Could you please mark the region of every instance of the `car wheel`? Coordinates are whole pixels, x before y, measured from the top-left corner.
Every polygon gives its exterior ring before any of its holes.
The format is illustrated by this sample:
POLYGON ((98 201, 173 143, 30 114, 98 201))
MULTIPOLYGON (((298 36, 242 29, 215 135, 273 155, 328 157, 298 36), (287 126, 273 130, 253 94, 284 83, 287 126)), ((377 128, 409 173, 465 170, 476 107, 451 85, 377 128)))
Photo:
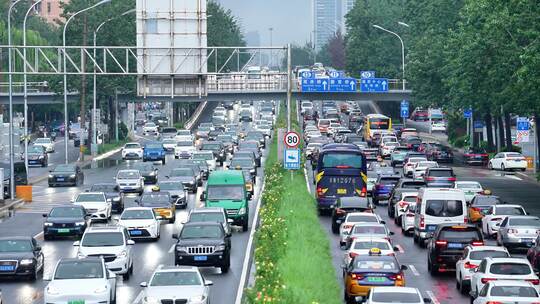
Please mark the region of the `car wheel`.
POLYGON ((417 244, 418 243, 418 239, 417 235, 413 232, 413 242, 417 244))
POLYGON ((437 265, 432 265, 429 261, 428 259, 428 269, 431 275, 434 276, 438 275, 439 272, 438 267, 437 265))
POLYGON ((53 188, 54 186, 54 184, 48 184, 49 187, 53 188))
POLYGON ((165 165, 165 159, 162 159, 162 165, 165 165))
POLYGON ((130 277, 130 269, 128 269, 126 273, 122 275, 124 281, 128 281, 130 277))
POLYGON ((461 285, 460 280, 457 280, 456 278, 456 289, 460 291, 461 291, 461 285))
POLYGON ((29 280, 32 281, 32 282, 37 280, 38 276, 38 272, 37 265, 35 269, 34 269, 33 273, 29 275, 29 280))
POLYGON ((501 164, 501 168, 500 166, 501 171, 506 171, 505 165, 502 163, 501 164))
POLYGON ((111 304, 116 304, 116 294, 112 294, 111 292, 111 304))
POLYGON ((339 232, 339 227, 335 221, 333 221, 332 224, 332 233, 334 234, 338 234, 339 232))
POLYGON ((418 238, 418 243, 421 248, 426 248, 426 245, 425 240, 419 237, 418 238))
POLYGON ((242 231, 245 232, 248 230, 248 220, 247 218, 243 221, 242 226, 242 231))
POLYGON ((462 280, 460 284, 460 288, 459 290, 462 294, 467 295, 470 290, 470 286, 465 285, 462 280))
POLYGON ((228 273, 228 272, 230 268, 230 257, 229 257, 225 265, 223 265, 220 267, 222 274, 224 274, 228 273))

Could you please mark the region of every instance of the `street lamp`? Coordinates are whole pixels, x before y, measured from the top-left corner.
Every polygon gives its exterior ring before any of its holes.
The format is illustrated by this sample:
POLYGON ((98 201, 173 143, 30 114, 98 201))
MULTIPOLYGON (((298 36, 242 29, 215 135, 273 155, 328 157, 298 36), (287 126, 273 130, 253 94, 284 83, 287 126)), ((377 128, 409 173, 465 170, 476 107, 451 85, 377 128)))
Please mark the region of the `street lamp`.
POLYGON ((69 163, 68 152, 68 143, 69 139, 68 126, 68 118, 67 95, 67 80, 66 47, 66 30, 69 23, 74 17, 89 10, 106 3, 111 2, 111 0, 103 0, 91 6, 81 10, 75 13, 69 17, 64 25, 63 32, 63 71, 64 77, 63 81, 64 87, 64 137, 65 161, 66 165, 69 163))
MULTIPOLYGON (((272 27, 269 28, 270 38, 270 47, 274 46, 273 45, 273 32, 274 28, 272 27)), ((271 68, 273 63, 273 51, 271 48, 270 52, 269 67, 270 68, 271 68)))
POLYGON ((404 44, 402 38, 396 33, 388 30, 378 25, 373 25, 373 27, 384 31, 396 36, 400 41, 401 42, 402 58, 402 83, 403 81, 402 87, 404 91, 405 89, 405 61, 404 48, 404 44))
POLYGON ((26 57, 27 52, 26 45, 27 47, 26 30, 26 26, 27 20, 31 12, 34 11, 35 7, 42 2, 42 0, 38 0, 33 3, 27 11, 24 18, 23 23, 23 56, 24 60, 23 67, 23 76, 24 98, 24 151, 25 159, 24 157, 26 172, 28 172, 28 154, 27 156, 28 148, 28 101, 27 78, 27 55, 26 57))
MULTIPOLYGON (((14 166, 14 154, 13 131, 13 90, 12 67, 12 52, 11 19, 11 13, 15 5, 23 0, 16 0, 9 6, 8 13, 7 25, 8 37, 8 61, 9 101, 9 137, 10 171, 10 199, 15 199, 15 189, 14 166)), ((2 192, 3 190, 3 183, 2 185, 2 192)))
POLYGON ((406 23, 402 22, 398 22, 398 24, 409 28, 410 26, 406 23))
MULTIPOLYGON (((93 88, 94 86, 93 95, 93 100, 92 123, 92 132, 93 130, 92 139, 92 143, 95 148, 91 150, 93 154, 97 152, 97 121, 96 117, 97 111, 97 84, 96 65, 94 65, 93 82, 93 88)), ((97 35, 101 28, 107 23, 120 17, 127 15, 136 11, 135 9, 131 9, 127 11, 116 17, 110 18, 104 21, 98 25, 93 34, 93 42, 94 50, 93 52, 94 60, 96 60, 96 45, 97 35)))

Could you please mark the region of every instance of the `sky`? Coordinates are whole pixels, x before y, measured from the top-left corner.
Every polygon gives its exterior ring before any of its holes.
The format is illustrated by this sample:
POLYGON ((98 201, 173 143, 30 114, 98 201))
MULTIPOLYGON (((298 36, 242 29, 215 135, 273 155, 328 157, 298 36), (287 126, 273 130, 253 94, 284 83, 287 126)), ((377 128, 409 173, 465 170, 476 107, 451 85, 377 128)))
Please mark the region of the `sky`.
POLYGON ((273 27, 273 46, 284 45, 288 43, 294 43, 302 45, 309 41, 312 29, 311 4, 312 0, 216 0, 226 8, 231 10, 236 17, 240 20, 244 34, 254 31, 258 31, 260 35, 260 41, 262 46, 270 46, 270 33, 269 28, 273 27))

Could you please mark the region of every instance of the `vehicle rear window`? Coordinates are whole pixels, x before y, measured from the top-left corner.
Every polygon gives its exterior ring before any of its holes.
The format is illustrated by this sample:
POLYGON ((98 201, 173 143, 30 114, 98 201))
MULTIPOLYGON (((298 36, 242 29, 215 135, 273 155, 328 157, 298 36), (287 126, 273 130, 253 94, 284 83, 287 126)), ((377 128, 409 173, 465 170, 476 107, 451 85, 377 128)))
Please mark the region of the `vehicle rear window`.
POLYGON ((404 182, 401 184, 401 188, 412 189, 418 189, 425 186, 425 183, 421 182, 404 182))
POLYGON ((462 240, 467 239, 475 240, 480 239, 480 234, 478 231, 469 229, 446 229, 441 231, 439 235, 439 239, 458 239, 462 240))
POLYGON ((397 265, 393 261, 379 260, 381 261, 367 260, 360 260, 355 263, 355 269, 362 270, 371 270, 378 271, 385 270, 390 271, 395 270, 397 269, 397 265))
POLYGON ((536 227, 540 226, 540 219, 538 218, 513 218, 515 219, 510 218, 508 222, 508 226, 536 226, 536 227))
POLYGON ((524 211, 522 208, 518 207, 497 207, 496 212, 497 215, 525 215, 524 211))
POLYGON ((323 168, 333 168, 341 166, 346 168, 350 168, 361 169, 362 167, 362 157, 355 153, 330 153, 324 154, 323 161, 323 168))
POLYGON ((428 176, 433 177, 453 177, 453 173, 452 170, 429 170, 428 176))
POLYGON ((375 216, 361 215, 352 215, 348 217, 347 222, 362 223, 360 222, 374 223, 378 222, 378 220, 375 216))
POLYGON ((398 183, 400 178, 381 178, 379 182, 380 184, 389 185, 394 185, 398 183))
POLYGON ((354 243, 354 249, 361 250, 369 250, 373 248, 378 248, 382 250, 389 250, 391 249, 388 243, 389 242, 379 241, 359 241, 354 243))
POLYGON ((416 196, 405 196, 402 200, 406 202, 408 202, 412 203, 416 202, 417 198, 416 196))
POLYGON ((497 297, 523 297, 538 298, 539 296, 537 292, 534 287, 518 286, 493 286, 490 292, 490 296, 497 297))
POLYGON ((481 196, 477 196, 474 201, 475 205, 482 205, 486 206, 487 205, 492 206, 490 205, 500 204, 501 202, 498 197, 481 196))
POLYGON ((379 303, 420 303, 421 300, 418 294, 414 293, 389 292, 385 293, 386 292, 374 292, 372 298, 373 301, 379 303))
POLYGON ((380 226, 355 226, 354 229, 353 234, 386 234, 386 231, 384 227, 380 226))
POLYGON ((486 250, 484 251, 472 251, 469 258, 472 260, 483 260, 484 258, 491 257, 495 258, 502 257, 500 258, 509 257, 509 253, 502 251, 490 250, 486 250))
POLYGON ((521 263, 510 263, 507 262, 503 263, 495 263, 490 266, 490 271, 492 274, 509 275, 527 275, 531 273, 531 268, 529 265, 521 263))
POLYGON ((463 215, 463 202, 458 200, 428 200, 426 203, 426 215, 437 217, 452 217, 459 216, 463 215))

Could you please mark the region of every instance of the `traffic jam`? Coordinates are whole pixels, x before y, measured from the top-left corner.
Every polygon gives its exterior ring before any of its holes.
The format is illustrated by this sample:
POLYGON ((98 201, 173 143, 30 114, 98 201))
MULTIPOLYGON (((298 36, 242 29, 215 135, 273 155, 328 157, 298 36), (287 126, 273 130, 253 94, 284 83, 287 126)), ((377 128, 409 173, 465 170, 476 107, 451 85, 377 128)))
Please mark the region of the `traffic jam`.
MULTIPOLYGON (((375 113, 374 109, 354 102, 312 101, 300 101, 298 118, 302 123, 308 185, 316 199, 321 224, 330 237, 335 267, 343 285, 343 298, 346 303, 492 303, 540 303, 538 270, 540 266, 540 218, 532 215, 519 203, 502 200, 495 191, 484 186, 472 176, 461 172, 497 170, 502 173, 526 170, 527 163, 523 155, 513 152, 503 152, 490 156, 482 149, 468 149, 458 157, 452 149, 424 137, 422 132, 384 115, 375 113)), ((410 117, 423 124, 430 133, 447 131, 443 111, 436 109, 416 109, 410 117)))

